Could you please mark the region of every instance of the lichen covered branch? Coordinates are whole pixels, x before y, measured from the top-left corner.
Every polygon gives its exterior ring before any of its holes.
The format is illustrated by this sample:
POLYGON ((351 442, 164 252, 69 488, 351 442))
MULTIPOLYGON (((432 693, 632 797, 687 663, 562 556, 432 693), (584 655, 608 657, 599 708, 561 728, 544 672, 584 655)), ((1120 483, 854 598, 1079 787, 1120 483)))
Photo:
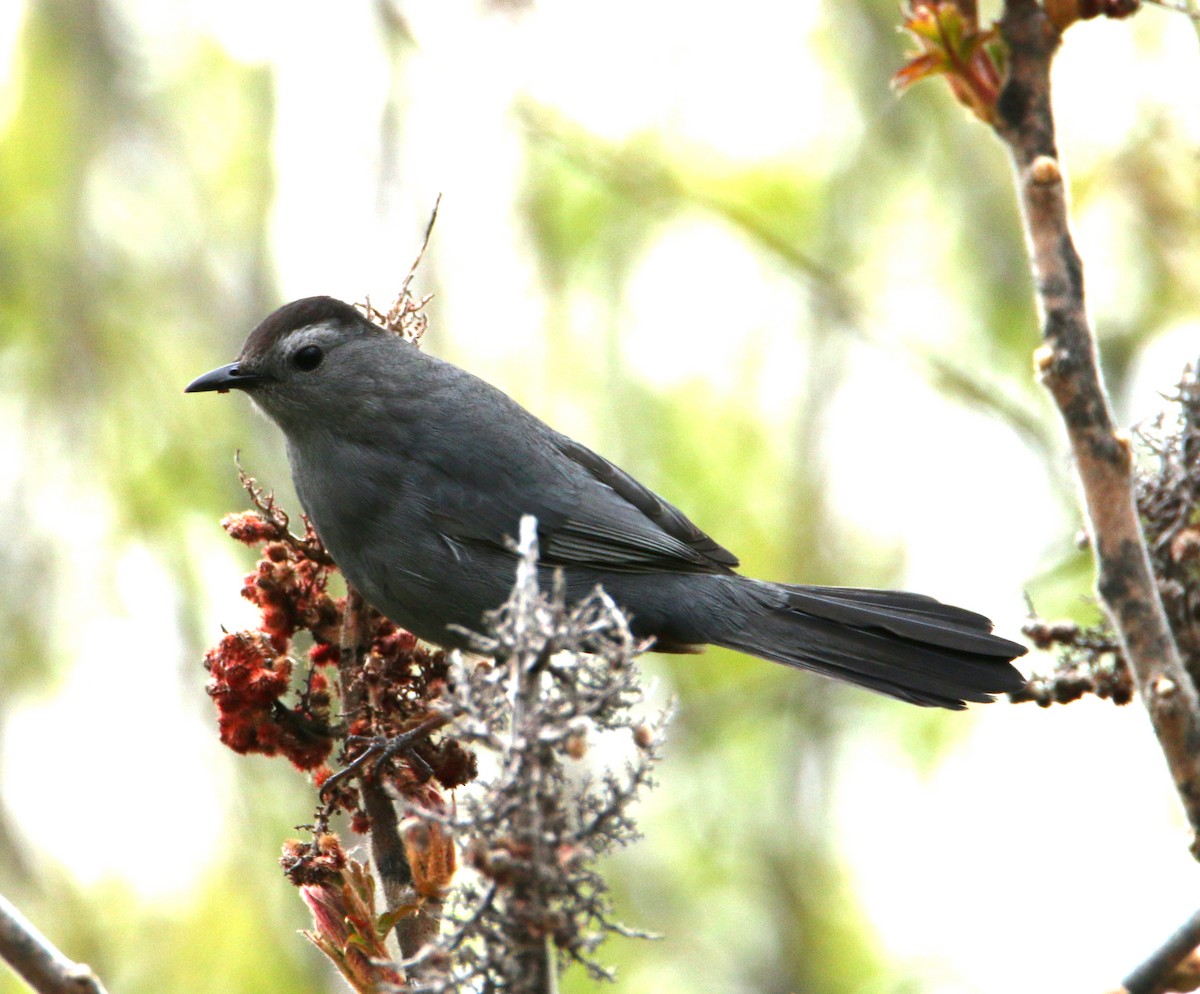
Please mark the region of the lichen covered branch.
POLYGON ((405 990, 442 992, 472 990, 534 994, 555 990, 555 975, 564 964, 579 962, 597 979, 612 979, 611 972, 593 957, 598 944, 609 934, 640 935, 615 921, 596 859, 638 837, 630 806, 650 782, 665 716, 647 724, 635 713, 642 697, 634 657, 645 648, 632 634, 623 615, 600 589, 577 605, 566 606, 561 589, 545 593, 538 584, 550 578, 538 570, 534 519, 522 521, 517 582, 509 602, 489 620, 489 635, 478 639, 478 649, 495 664, 460 664, 452 674, 448 703, 455 712, 454 733, 457 740, 489 755, 493 772, 480 778, 460 797, 455 814, 435 819, 428 813, 414 812, 415 817, 449 827, 462 844, 469 867, 447 907, 448 930, 406 969, 432 961, 450 962, 450 970, 436 980, 410 986, 405 990), (583 762, 594 738, 628 753, 624 772, 589 773, 583 762))

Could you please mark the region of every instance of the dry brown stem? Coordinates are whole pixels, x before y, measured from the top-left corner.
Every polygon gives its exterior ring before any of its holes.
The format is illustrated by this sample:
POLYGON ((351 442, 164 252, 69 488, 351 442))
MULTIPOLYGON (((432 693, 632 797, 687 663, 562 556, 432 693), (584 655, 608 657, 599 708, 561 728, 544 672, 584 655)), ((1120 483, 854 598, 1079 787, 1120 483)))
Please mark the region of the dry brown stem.
MULTIPOLYGON (((358 776, 363 806, 369 820, 372 863, 381 885, 387 910, 412 907, 414 912, 401 916, 396 922, 395 933, 403 959, 411 958, 436 937, 440 926, 440 902, 419 899, 414 889, 412 873, 402 839, 399 820, 393 799, 371 765, 365 763, 358 776)), ((347 717, 351 718, 365 709, 366 697, 360 676, 372 639, 372 610, 353 587, 348 585, 339 660, 339 676, 341 695, 347 717)))

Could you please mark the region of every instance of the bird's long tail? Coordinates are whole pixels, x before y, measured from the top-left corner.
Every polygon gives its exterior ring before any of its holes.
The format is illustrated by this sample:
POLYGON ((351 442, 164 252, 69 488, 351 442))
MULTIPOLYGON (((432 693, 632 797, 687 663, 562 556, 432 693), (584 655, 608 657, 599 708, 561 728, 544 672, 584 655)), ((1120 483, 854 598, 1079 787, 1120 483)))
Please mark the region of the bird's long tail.
POLYGON ((1022 645, 992 634, 992 621, 981 615, 917 594, 897 591, 781 585, 739 578, 738 600, 753 600, 743 625, 712 640, 717 644, 785 664, 817 671, 918 705, 962 709, 967 701, 986 702, 998 694, 1019 690, 1026 681, 1010 661, 1026 653, 1022 645))

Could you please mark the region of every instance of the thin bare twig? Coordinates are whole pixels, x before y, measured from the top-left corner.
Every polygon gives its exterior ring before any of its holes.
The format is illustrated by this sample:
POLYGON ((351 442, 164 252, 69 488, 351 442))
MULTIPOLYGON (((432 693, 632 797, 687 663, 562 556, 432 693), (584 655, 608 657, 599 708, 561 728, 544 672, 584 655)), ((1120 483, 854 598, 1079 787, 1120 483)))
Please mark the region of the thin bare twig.
POLYGON ((1200 944, 1200 911, 1197 911, 1141 964, 1126 977, 1116 994, 1160 994, 1167 991, 1185 991, 1194 990, 1200 981, 1194 956, 1190 957, 1200 944))
POLYGON ((1061 37, 1036 0, 1007 0, 999 28, 1009 52, 1009 75, 998 98, 996 130, 1012 156, 1043 321, 1043 344, 1034 355, 1038 373, 1060 409, 1080 481, 1098 572, 1097 587, 1145 704, 1193 830, 1192 853, 1200 858, 1200 713, 1196 691, 1182 663, 1159 596, 1136 509, 1131 447, 1128 437, 1116 428, 1099 368, 1094 337, 1085 312, 1082 264, 1069 230, 1065 185, 1058 159, 1050 97, 1050 66, 1061 37))
POLYGON ((0 958, 6 962, 39 994, 107 994, 101 982, 86 964, 76 963, 65 956, 30 922, 7 899, 0 895, 0 958))

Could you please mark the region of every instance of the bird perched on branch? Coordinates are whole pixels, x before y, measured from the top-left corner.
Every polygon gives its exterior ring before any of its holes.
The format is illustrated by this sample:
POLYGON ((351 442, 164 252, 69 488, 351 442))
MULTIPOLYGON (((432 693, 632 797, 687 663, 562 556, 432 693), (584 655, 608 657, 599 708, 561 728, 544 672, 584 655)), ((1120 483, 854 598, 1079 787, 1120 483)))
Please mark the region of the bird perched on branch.
POLYGON ((992 634, 992 623, 982 615, 909 592, 777 584, 738 575, 738 559, 672 506, 615 465, 545 424, 495 387, 375 324, 347 303, 321 295, 291 302, 267 317, 249 336, 237 360, 195 379, 186 392, 241 390, 283 430, 297 494, 323 542, 346 577, 374 607, 424 640, 448 647, 468 647, 465 631, 479 631, 484 613, 503 604, 512 585, 516 560, 510 544, 523 514, 537 519, 541 570, 563 570, 569 599, 582 598, 599 583, 628 614, 633 631, 666 652, 688 652, 711 643, 820 673, 920 705, 958 709, 1022 687, 1025 681, 1010 661, 1026 652, 1023 646, 992 634))

